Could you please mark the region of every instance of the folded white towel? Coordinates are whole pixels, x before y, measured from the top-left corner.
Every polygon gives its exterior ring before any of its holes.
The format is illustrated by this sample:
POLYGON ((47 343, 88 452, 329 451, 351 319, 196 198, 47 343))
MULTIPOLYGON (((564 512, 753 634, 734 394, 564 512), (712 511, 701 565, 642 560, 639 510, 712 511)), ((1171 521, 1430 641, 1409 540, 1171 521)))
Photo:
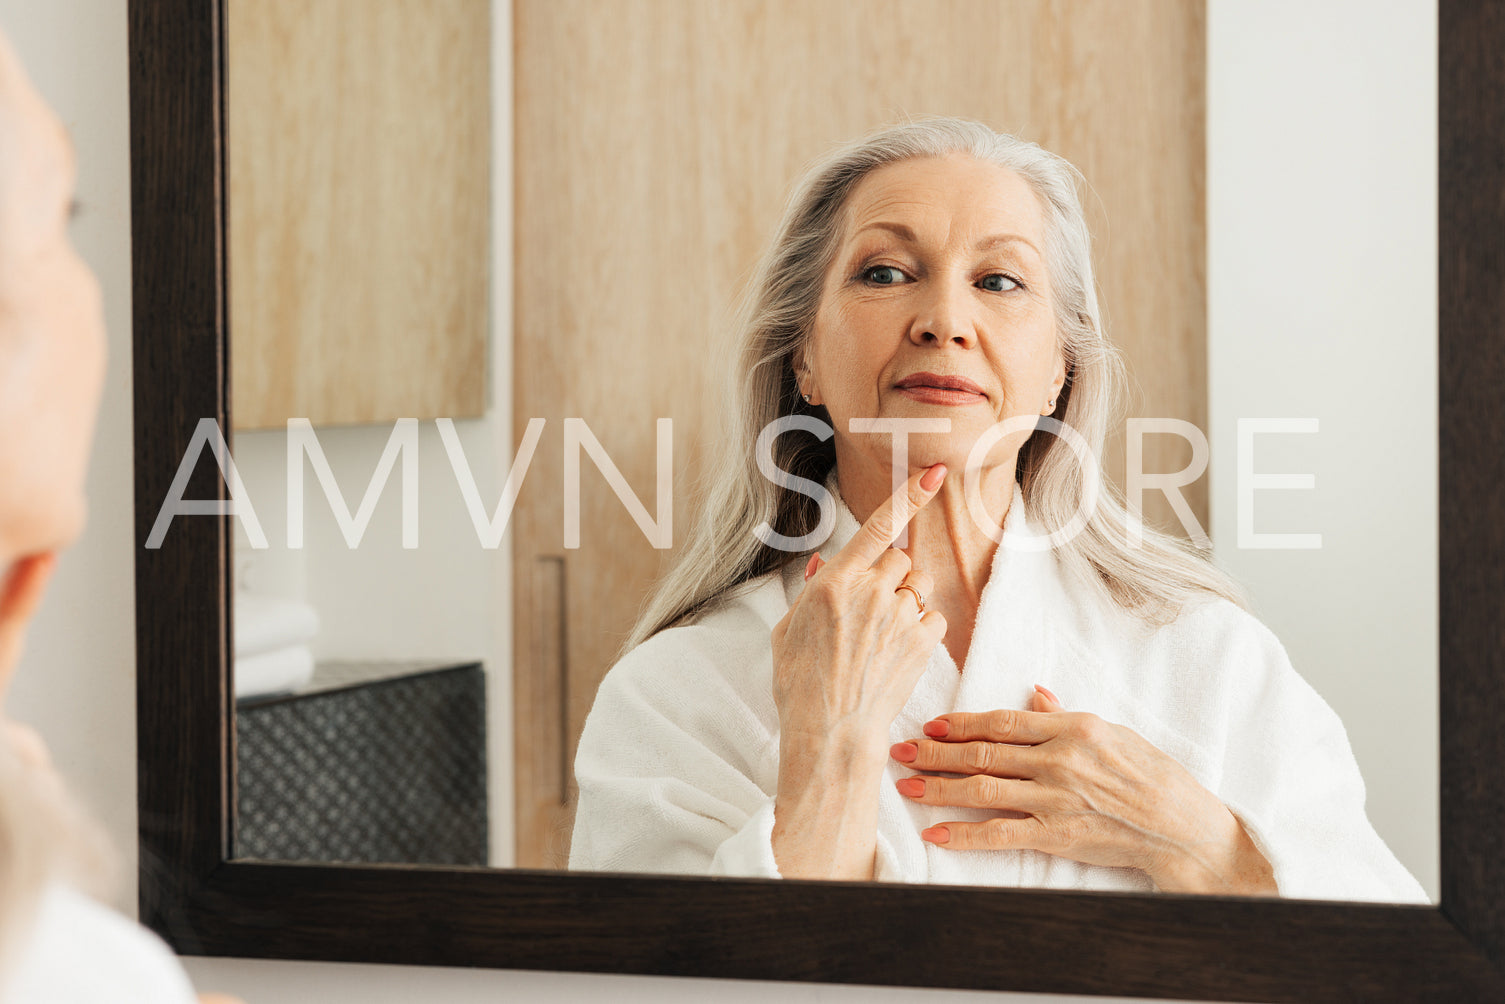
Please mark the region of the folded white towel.
POLYGON ((233 668, 235 696, 241 698, 294 690, 308 682, 313 675, 314 657, 307 646, 295 646, 236 659, 233 668))
POLYGON ((317 635, 320 625, 318 614, 311 606, 301 601, 237 592, 234 603, 234 645, 236 658, 258 655, 309 642, 317 635))

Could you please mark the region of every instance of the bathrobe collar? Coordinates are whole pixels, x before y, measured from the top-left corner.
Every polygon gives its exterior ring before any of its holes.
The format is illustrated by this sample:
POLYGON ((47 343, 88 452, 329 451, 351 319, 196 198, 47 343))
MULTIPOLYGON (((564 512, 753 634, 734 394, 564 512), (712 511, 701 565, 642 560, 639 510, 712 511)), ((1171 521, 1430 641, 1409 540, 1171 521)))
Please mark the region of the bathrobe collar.
MULTIPOLYGON (((1014 482, 1013 497, 1003 524, 1003 538, 995 551, 987 583, 980 598, 972 643, 965 667, 956 667, 943 643, 937 647, 936 660, 943 662, 952 673, 992 663, 998 653, 990 651, 1001 632, 1012 637, 1010 647, 1018 653, 1025 641, 1021 633, 1032 637, 1031 649, 1039 646, 1040 633, 1053 618, 1046 616, 1046 605, 1065 598, 1054 552, 1031 550, 1016 543, 1039 533, 1028 520, 1021 484, 1014 482)), ((828 559, 848 544, 860 526, 841 495, 834 470, 824 482, 837 508, 833 530, 818 550, 828 559)), ((792 561, 785 569, 786 598, 790 603, 804 588, 804 561, 792 561)), ((1026 689, 1032 694, 1033 682, 1026 689)))
MULTIPOLYGON (((1078 672, 1091 670, 1071 638, 1074 604, 1065 592, 1055 551, 1026 549, 1010 543, 1040 532, 1029 524, 1021 486, 1017 483, 978 608, 971 643, 963 667, 957 667, 944 643, 937 644, 922 676, 889 730, 891 743, 921 738, 924 723, 950 712, 979 712, 1005 708, 1029 710, 1036 682, 1063 694, 1084 692, 1078 672)), ((947 820, 985 819, 998 814, 985 811, 920 805, 898 796, 891 783, 911 772, 895 762, 890 763, 880 802, 879 879, 903 875, 909 880, 968 882, 985 873, 1001 884, 1028 884, 1045 876, 1050 856, 1031 851, 997 854, 940 850, 918 840, 920 830, 947 820)), ((819 550, 830 557, 849 542, 860 526, 839 493, 834 474, 826 481, 837 507, 834 529, 819 550)), ((791 604, 804 588, 804 561, 793 561, 784 571, 784 598, 791 604)), ((1124 877, 1131 886, 1144 878, 1124 877)))

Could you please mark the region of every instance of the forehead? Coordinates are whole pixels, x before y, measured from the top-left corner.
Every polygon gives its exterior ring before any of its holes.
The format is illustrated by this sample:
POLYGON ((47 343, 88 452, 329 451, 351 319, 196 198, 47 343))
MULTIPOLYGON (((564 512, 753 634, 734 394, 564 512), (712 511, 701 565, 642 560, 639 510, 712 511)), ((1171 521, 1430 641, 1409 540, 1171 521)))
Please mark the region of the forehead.
POLYGON ((870 172, 852 191, 846 205, 846 235, 848 239, 875 222, 900 223, 910 227, 919 239, 957 240, 1010 232, 1028 238, 1038 247, 1043 246, 1044 218, 1040 200, 1026 181, 1011 170, 961 153, 941 158, 916 158, 885 165, 870 172))

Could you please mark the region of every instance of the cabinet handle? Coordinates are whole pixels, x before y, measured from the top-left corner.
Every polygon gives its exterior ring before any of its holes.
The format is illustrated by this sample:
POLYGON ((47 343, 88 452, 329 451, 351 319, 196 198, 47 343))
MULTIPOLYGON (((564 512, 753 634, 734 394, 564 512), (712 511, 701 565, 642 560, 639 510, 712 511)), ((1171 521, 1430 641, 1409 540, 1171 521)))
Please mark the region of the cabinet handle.
POLYGON ((535 721, 553 723, 552 735, 540 735, 536 761, 539 772, 539 791, 554 789, 560 806, 567 805, 570 769, 568 760, 569 742, 569 683, 568 678, 566 580, 565 561, 562 556, 541 556, 536 559, 534 580, 536 620, 534 649, 538 671, 538 700, 535 721))

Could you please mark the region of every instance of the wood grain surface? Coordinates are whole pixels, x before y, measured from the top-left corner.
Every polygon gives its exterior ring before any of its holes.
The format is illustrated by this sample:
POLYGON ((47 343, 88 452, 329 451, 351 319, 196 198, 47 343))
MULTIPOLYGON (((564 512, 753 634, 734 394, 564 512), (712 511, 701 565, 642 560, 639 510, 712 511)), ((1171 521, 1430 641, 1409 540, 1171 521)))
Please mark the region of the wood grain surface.
POLYGON ((303 417, 318 425, 395 421, 399 418, 474 417, 485 413, 489 309, 491 120, 490 4, 485 0, 231 0, 227 3, 229 295, 236 350, 232 370, 237 428, 284 428, 288 417, 303 417))
MULTIPOLYGON (((674 421, 675 542, 684 541, 715 418, 716 348, 725 336, 727 309, 776 226, 788 191, 807 163, 842 142, 913 115, 944 114, 973 118, 1040 143, 1083 170, 1108 334, 1124 348, 1136 385, 1129 413, 1207 424, 1205 245, 1205 18, 1202 0, 1049 2, 1045 0, 845 3, 840 0, 725 0, 710 5, 656 0, 518 0, 515 6, 515 220, 514 429, 540 416, 549 422, 515 518, 515 624, 537 623, 555 597, 538 594, 535 563, 544 558, 563 562, 566 661, 543 660, 530 632, 518 632, 514 650, 517 864, 560 868, 566 860, 572 807, 531 762, 569 760, 595 693, 665 561, 594 470, 583 480, 584 533, 578 551, 562 548, 561 419, 582 416, 652 512, 656 419, 674 421), (535 724, 560 718, 548 695, 567 692, 566 735, 544 734, 535 724)), ((1190 446, 1175 436, 1145 438, 1145 471, 1176 472, 1190 462, 1190 446)), ((1151 493, 1146 508, 1151 523, 1179 529, 1162 494, 1151 493)), ((1208 527, 1205 477, 1185 493, 1204 530, 1208 527)), ((1111 476, 1123 481, 1124 441, 1115 436, 1104 456, 1111 476)))

